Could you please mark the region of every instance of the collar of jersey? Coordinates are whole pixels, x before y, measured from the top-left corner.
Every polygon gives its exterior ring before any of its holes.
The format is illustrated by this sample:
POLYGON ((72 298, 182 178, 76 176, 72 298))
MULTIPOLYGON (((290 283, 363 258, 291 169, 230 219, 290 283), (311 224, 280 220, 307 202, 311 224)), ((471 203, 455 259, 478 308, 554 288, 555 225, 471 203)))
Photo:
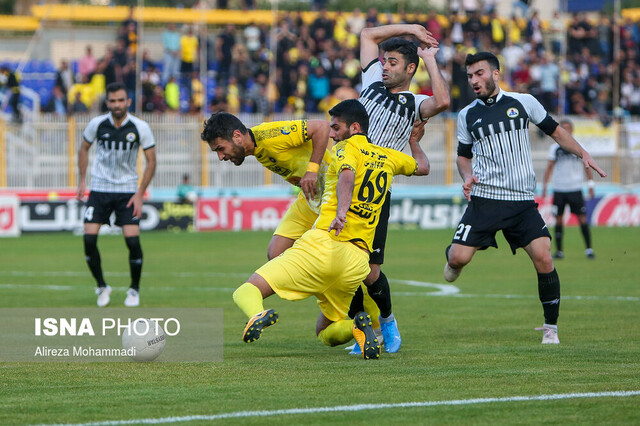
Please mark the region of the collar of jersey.
POLYGON ((366 134, 355 134, 353 135, 349 138, 346 140, 351 140, 356 143, 370 143, 368 136, 364 135, 366 134))
POLYGON ((491 106, 497 104, 501 99, 503 95, 503 93, 502 89, 499 88, 499 91, 497 95, 496 96, 496 101, 489 105, 482 100, 478 98, 477 99, 481 104, 487 106, 491 106))
POLYGON ((251 129, 247 129, 254 145, 254 147, 257 147, 257 143, 256 142, 255 137, 251 129))

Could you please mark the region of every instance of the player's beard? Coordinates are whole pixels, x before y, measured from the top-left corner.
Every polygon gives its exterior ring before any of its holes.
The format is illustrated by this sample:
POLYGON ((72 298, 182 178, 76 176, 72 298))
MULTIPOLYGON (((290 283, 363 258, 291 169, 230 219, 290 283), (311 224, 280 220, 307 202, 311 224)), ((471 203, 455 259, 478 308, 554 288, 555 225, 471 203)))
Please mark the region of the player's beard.
POLYGON ((123 118, 126 114, 127 110, 126 108, 120 109, 115 108, 110 110, 111 113, 114 118, 119 120, 123 118))
POLYGON ((237 145, 233 144, 232 153, 230 157, 230 161, 232 161, 236 166, 240 166, 243 162, 246 156, 244 147, 242 146, 237 145))
POLYGON ((489 79, 486 83, 485 88, 486 90, 483 92, 481 92, 476 95, 478 99, 482 100, 484 102, 490 97, 491 97, 494 92, 496 88, 496 84, 493 79, 489 79))

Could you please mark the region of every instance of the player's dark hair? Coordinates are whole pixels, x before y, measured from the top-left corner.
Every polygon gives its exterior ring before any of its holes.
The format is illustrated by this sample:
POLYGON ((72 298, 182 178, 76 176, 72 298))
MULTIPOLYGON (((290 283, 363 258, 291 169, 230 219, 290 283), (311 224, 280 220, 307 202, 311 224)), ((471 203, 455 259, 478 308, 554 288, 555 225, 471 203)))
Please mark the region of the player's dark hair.
POLYGON ((414 43, 408 40, 400 38, 392 38, 387 40, 380 44, 380 48, 385 52, 396 52, 400 53, 408 64, 412 63, 416 65, 416 71, 419 64, 419 57, 417 53, 417 45, 414 43))
POLYGON ((209 142, 217 138, 221 138, 225 140, 231 140, 235 130, 239 130, 242 134, 246 134, 248 131, 244 124, 235 116, 232 114, 224 112, 219 112, 211 115, 209 119, 205 120, 203 130, 201 134, 201 139, 205 142, 209 142))
POLYGON ((368 131, 369 123, 369 117, 367 112, 363 105, 358 101, 354 99, 349 99, 341 102, 328 111, 329 115, 344 120, 348 127, 357 122, 360 126, 362 133, 366 135, 368 131))
POLYGON ((106 86, 106 92, 107 94, 115 92, 123 89, 128 99, 128 93, 126 87, 123 83, 119 82, 112 82, 106 86))
POLYGON ((500 66, 498 58, 492 53, 487 51, 483 51, 475 54, 467 54, 465 61, 465 66, 469 66, 478 62, 485 60, 489 63, 491 70, 500 70, 500 66))

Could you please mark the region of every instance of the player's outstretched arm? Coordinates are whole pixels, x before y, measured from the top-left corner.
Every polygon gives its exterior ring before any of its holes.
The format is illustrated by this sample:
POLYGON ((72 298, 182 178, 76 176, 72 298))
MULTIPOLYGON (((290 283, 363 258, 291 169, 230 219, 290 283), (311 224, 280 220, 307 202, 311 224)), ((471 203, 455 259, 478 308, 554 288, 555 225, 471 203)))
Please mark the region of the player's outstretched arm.
POLYGON ((300 186, 307 199, 311 199, 315 197, 316 193, 316 186, 319 167, 321 163, 327 147, 329 136, 330 127, 328 122, 323 120, 309 120, 307 123, 307 129, 312 142, 312 153, 310 158, 308 168, 305 174, 300 181, 300 186))
POLYGON ((433 92, 433 96, 423 101, 420 106, 420 116, 422 120, 432 117, 448 109, 450 104, 450 99, 448 87, 439 69, 435 56, 439 50, 437 47, 430 47, 426 48, 418 48, 418 54, 422 59, 425 64, 428 73, 430 77, 433 92))
POLYGON ((335 230, 335 234, 337 237, 346 224, 346 215, 352 200, 355 182, 355 173, 349 169, 345 168, 341 170, 338 178, 338 182, 336 187, 337 201, 337 205, 336 216, 329 226, 328 231, 335 230))
POLYGON ((553 133, 550 136, 562 147, 566 150, 575 154, 582 159, 583 164, 586 169, 592 168, 594 170, 603 178, 607 176, 607 175, 595 162, 589 153, 574 139, 572 135, 560 126, 557 126, 553 133))
POLYGON ((437 46, 438 44, 437 40, 433 38, 431 33, 425 29, 422 25, 412 24, 396 24, 392 25, 388 25, 362 29, 360 37, 361 48, 360 55, 361 66, 366 67, 372 61, 379 57, 378 45, 389 38, 404 36, 412 36, 416 38, 422 47, 437 46))
POLYGON ((80 201, 84 199, 86 188, 86 172, 88 164, 88 154, 91 144, 84 140, 83 140, 80 147, 78 151, 78 183, 76 195, 76 199, 80 201))
POLYGON ((421 176, 428 175, 430 171, 430 164, 427 156, 419 144, 425 133, 425 129, 426 121, 419 122, 414 123, 414 125, 410 136, 409 143, 411 155, 416 161, 417 165, 415 176, 421 176))
POLYGON ((134 208, 133 215, 135 217, 140 218, 142 214, 142 202, 144 194, 154 175, 156 167, 156 160, 155 147, 151 147, 144 151, 146 162, 146 164, 142 179, 137 191, 131 198, 127 204, 128 207, 133 204, 134 208))

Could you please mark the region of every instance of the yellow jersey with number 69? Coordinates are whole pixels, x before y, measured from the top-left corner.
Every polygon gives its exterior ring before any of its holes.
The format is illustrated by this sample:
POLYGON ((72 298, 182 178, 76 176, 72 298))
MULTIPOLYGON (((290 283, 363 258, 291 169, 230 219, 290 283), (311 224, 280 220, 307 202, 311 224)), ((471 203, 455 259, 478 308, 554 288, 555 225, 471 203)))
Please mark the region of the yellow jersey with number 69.
POLYGON ((417 172, 417 163, 414 158, 396 150, 377 146, 370 143, 366 136, 358 134, 338 143, 333 147, 331 163, 327 172, 325 189, 319 217, 314 226, 317 229, 327 230, 336 215, 338 202, 336 189, 340 172, 345 169, 353 171, 355 175, 354 188, 351 204, 346 216, 346 225, 337 237, 334 230, 330 231, 331 238, 341 241, 350 241, 371 252, 375 231, 379 218, 379 214, 394 175, 402 175, 411 176, 417 172))
MULTIPOLYGON (((256 146, 254 154, 257 160, 266 168, 279 175, 288 182, 299 187, 299 182, 306 172, 313 148, 312 141, 308 133, 307 120, 296 120, 293 121, 266 122, 251 128, 250 131, 256 146)), ((331 159, 330 151, 326 150, 319 168, 316 186, 316 197, 312 200, 306 200, 313 212, 319 213, 320 205, 325 184, 325 174, 331 159)))

